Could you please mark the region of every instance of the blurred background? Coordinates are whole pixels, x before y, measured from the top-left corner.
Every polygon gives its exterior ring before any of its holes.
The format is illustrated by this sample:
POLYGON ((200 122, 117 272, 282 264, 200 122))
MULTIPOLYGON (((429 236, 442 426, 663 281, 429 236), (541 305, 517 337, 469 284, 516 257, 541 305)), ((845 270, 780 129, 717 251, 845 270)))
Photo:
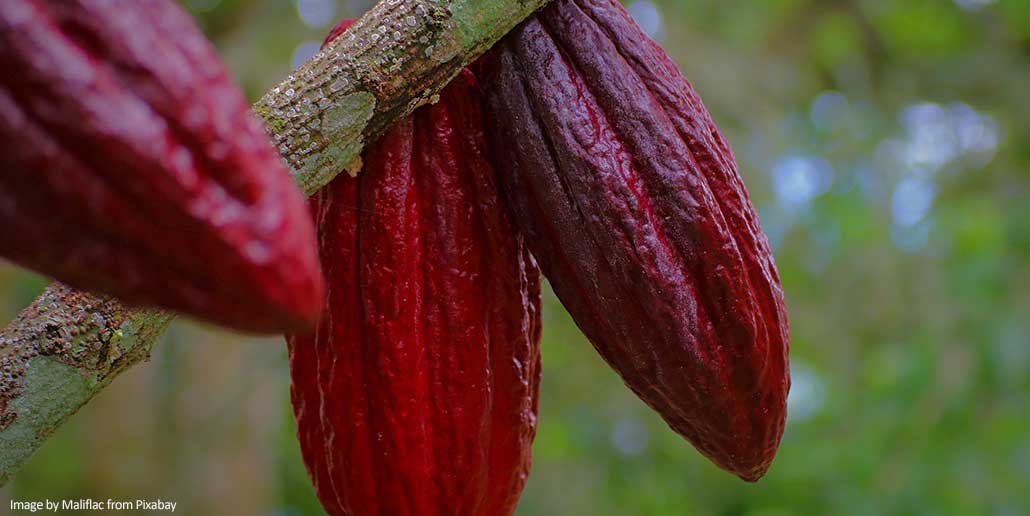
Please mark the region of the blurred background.
MULTIPOLYGON (((546 293, 543 388, 533 470, 518 515, 746 515, 751 516, 905 514, 1012 516, 1030 514, 1030 72, 1030 0, 629 0, 626 4, 642 26, 664 45, 696 87, 735 148, 742 172, 774 247, 786 291, 791 322, 793 386, 784 443, 770 473, 757 485, 746 484, 712 466, 632 395, 586 342, 552 294, 546 293)), ((282 339, 246 339, 180 320, 158 346, 151 361, 124 375, 57 432, 0 494, 0 498, 160 498, 179 502, 178 514, 297 515, 321 514, 301 461, 289 406, 286 358, 282 339)), ((371 0, 186 0, 189 7, 253 100, 315 52, 329 27, 341 18, 359 16, 371 0)), ((45 280, 0 263, 0 317, 7 322, 43 288, 45 280)))

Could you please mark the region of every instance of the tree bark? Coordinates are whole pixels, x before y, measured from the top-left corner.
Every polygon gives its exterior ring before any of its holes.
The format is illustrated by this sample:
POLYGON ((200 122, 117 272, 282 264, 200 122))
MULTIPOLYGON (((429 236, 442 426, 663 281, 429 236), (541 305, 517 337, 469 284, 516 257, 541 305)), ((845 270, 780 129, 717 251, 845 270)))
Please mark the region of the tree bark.
MULTIPOLYGON (((433 102, 439 92, 457 73, 548 0, 382 0, 346 32, 254 104, 254 111, 263 119, 295 179, 307 195, 315 192, 343 170, 355 175, 361 168, 360 154, 366 143, 375 141, 388 127, 421 105, 433 102)), ((52 432, 122 372, 148 358, 153 347, 175 316, 168 312, 127 307, 112 298, 84 293, 55 282, 0 333, 0 485, 4 484, 52 432)))

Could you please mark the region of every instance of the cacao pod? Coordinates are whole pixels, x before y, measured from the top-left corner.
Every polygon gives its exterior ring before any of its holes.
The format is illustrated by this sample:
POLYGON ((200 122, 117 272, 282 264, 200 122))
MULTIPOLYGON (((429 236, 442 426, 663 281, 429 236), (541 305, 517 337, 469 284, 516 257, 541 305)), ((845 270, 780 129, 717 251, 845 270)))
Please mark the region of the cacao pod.
POLYGON ((169 0, 56 1, 3 0, 0 9, 0 141, 0 255, 77 287, 112 294, 130 303, 171 309, 241 330, 275 332, 310 326, 318 318, 323 297, 313 227, 305 202, 260 123, 187 13, 169 0))
POLYGON ((783 294, 768 241, 762 232, 730 150, 693 89, 662 49, 645 35, 616 0, 557 0, 509 34, 485 60, 486 116, 497 124, 490 137, 502 188, 539 264, 579 327, 630 388, 715 464, 750 482, 766 473, 783 433, 789 384, 788 327, 783 294))
POLYGON ((293 400, 302 454, 320 499, 329 515, 512 515, 529 471, 531 442, 535 434, 540 371, 540 308, 539 271, 509 219, 495 185, 494 172, 486 160, 479 96, 471 74, 465 72, 443 91, 438 104, 418 110, 363 153, 364 169, 356 179, 342 174, 317 194, 317 220, 321 256, 328 287, 326 311, 314 334, 288 336, 293 400))

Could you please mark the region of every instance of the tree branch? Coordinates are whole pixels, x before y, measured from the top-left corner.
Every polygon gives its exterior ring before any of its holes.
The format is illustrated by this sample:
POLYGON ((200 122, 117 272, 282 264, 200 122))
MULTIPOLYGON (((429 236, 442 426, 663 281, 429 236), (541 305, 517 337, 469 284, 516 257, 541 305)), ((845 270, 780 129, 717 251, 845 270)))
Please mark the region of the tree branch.
MULTIPOLYGON (((308 194, 314 193, 344 169, 355 175, 360 168, 360 153, 367 142, 375 141, 392 124, 433 99, 457 73, 548 0, 382 0, 346 32, 253 105, 256 113, 264 120, 298 184, 308 194)), ((0 334, 0 485, 4 484, 53 431, 122 372, 148 358, 155 343, 175 316, 156 310, 129 309, 112 298, 87 294, 54 282, 0 334)))

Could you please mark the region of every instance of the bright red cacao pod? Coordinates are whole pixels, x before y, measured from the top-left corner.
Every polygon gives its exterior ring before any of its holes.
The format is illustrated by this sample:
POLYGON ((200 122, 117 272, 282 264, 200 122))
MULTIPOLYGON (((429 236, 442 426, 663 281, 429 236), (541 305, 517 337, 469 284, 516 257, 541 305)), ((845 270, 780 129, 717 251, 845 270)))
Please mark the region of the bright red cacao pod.
POLYGON ((591 342, 631 389, 714 463, 746 480, 755 481, 767 471, 782 437, 789 386, 788 329, 784 298, 768 241, 762 232, 729 147, 693 89, 664 52, 615 0, 557 0, 516 29, 485 59, 486 116, 497 124, 490 137, 503 189, 515 216, 553 289, 591 342))
POLYGON ((0 255, 77 287, 112 294, 132 304, 163 307, 245 331, 276 332, 310 326, 319 315, 323 296, 313 228, 305 202, 259 121, 250 114, 247 102, 227 74, 215 52, 184 11, 169 0, 3 0, 0 9, 0 132, 0 255))
POLYGON ((419 109, 364 152, 364 170, 355 178, 342 174, 320 192, 316 201, 321 257, 328 286, 327 309, 314 334, 288 336, 292 384, 291 393, 302 453, 320 500, 330 515, 467 515, 500 516, 512 514, 530 468, 530 446, 535 433, 540 371, 540 308, 539 271, 503 207, 495 183, 494 171, 485 159, 479 96, 471 74, 465 72, 443 91, 438 104, 419 109))

